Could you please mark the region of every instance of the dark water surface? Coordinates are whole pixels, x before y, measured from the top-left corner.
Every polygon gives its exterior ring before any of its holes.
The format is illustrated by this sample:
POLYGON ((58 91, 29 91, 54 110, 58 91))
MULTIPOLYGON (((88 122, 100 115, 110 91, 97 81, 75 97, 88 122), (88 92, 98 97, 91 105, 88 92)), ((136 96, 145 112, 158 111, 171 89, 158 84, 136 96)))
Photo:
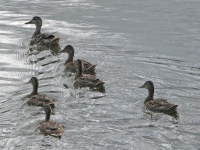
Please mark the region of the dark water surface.
POLYGON ((146 1, 142 0, 109 1, 105 0, 93 1, 94 0, 38 1, 2 0, 0 7, 0 104, 0 149, 10 150, 15 149, 98 149, 139 149, 143 150, 158 149, 173 149, 188 150, 200 149, 200 111, 199 98, 200 64, 199 60, 200 50, 200 1, 178 0, 171 1, 159 0, 146 1), (43 19, 43 25, 42 32, 54 32, 62 39, 60 43, 62 49, 67 44, 73 45, 75 49, 75 59, 81 58, 97 65, 97 77, 105 81, 106 93, 91 92, 86 89, 73 89, 73 79, 66 76, 63 71, 67 54, 56 55, 47 50, 40 52, 35 51, 30 53, 28 48, 29 40, 34 30, 34 25, 27 25, 23 24, 37 15, 43 19), (61 140, 51 137, 41 135, 37 127, 39 123, 45 118, 41 108, 28 106, 26 97, 32 90, 31 85, 25 83, 33 76, 37 76, 40 84, 39 92, 44 93, 54 98, 56 107, 54 115, 50 116, 52 120, 60 122, 66 127, 61 140), (164 116, 151 126, 151 122, 142 111, 143 101, 147 95, 147 91, 138 88, 147 80, 152 80, 155 85, 155 97, 167 98, 172 102, 179 105, 178 110, 180 117, 177 123, 173 123, 170 117, 164 116), (68 89, 64 88, 63 83, 69 85, 68 89))

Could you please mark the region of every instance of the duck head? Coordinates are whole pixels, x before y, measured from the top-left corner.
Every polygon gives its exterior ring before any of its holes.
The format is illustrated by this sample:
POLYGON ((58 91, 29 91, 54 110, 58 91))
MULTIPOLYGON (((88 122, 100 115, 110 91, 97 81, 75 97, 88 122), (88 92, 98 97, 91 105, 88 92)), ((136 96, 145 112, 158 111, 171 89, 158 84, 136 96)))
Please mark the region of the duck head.
POLYGON ((31 24, 40 25, 41 26, 42 25, 42 21, 40 17, 36 16, 34 17, 33 17, 31 21, 24 23, 27 24, 31 24))
POLYGON ((154 88, 153 82, 151 81, 147 81, 143 84, 145 85, 143 85, 138 88, 143 88, 150 89, 154 88))
POLYGON ((62 53, 68 53, 70 55, 74 55, 74 48, 70 45, 69 45, 65 46, 65 48, 61 51, 59 52, 62 53))

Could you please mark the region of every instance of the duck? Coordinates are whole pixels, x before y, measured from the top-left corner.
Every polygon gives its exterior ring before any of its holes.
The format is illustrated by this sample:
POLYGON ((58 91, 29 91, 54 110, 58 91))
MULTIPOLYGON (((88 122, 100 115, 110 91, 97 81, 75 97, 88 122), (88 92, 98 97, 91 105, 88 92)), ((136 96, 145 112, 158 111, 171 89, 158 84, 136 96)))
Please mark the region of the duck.
POLYGON ((41 33, 42 21, 42 20, 39 16, 35 16, 32 18, 33 19, 29 21, 24 24, 35 24, 36 27, 35 31, 32 36, 31 43, 30 45, 35 45, 33 44, 40 45, 49 46, 54 45, 58 45, 59 43, 60 38, 55 36, 54 33, 56 32, 50 33, 41 33))
POLYGON ((38 85, 39 87, 38 79, 36 77, 32 77, 29 81, 28 83, 32 84, 33 88, 33 89, 30 95, 29 96, 29 100, 27 101, 28 105, 38 106, 42 107, 44 103, 45 104, 49 104, 53 110, 55 107, 53 99, 52 99, 48 96, 44 94, 39 94, 38 91, 38 85))
MULTIPOLYGON (((161 113, 172 116, 173 117, 176 119, 178 119, 178 115, 177 110, 178 105, 170 103, 168 100, 164 99, 154 99, 154 85, 152 81, 147 81, 143 84, 145 85, 143 85, 138 88, 146 88, 148 91, 148 95, 145 100, 144 103, 144 105, 146 108, 148 110, 155 113, 161 113)), ((151 117, 152 119, 152 115, 151 113, 151 117)))
MULTIPOLYGON (((77 73, 77 60, 73 60, 74 54, 74 49, 71 45, 67 45, 62 51, 59 52, 62 53, 68 53, 68 57, 64 64, 66 66, 65 69, 65 70, 73 73, 77 73)), ((84 60, 80 60, 82 61, 82 69, 84 74, 93 74, 94 76, 95 72, 96 65, 92 65, 92 64, 84 60)))
POLYGON ((84 87, 88 87, 92 90, 96 90, 98 91, 105 92, 104 86, 102 85, 104 85, 104 81, 101 80, 96 78, 94 75, 87 74, 83 74, 82 68, 83 64, 82 66, 82 60, 78 59, 77 62, 78 69, 77 70, 77 74, 76 74, 74 86, 75 88, 80 87, 80 88, 84 87))
POLYGON ((62 134, 64 130, 63 131, 63 126, 59 123, 58 122, 54 122, 50 121, 51 108, 49 104, 43 104, 43 108, 45 112, 45 120, 41 122, 39 128, 41 133, 43 133, 45 135, 49 135, 54 137, 61 138, 62 134))

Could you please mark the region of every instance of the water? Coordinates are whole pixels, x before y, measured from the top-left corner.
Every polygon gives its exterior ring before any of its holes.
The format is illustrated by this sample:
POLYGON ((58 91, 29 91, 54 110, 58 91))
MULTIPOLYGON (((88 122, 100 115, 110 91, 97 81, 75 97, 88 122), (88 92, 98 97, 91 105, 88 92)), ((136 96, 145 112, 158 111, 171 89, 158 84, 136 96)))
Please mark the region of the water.
POLYGON ((0 149, 108 149, 196 149, 200 149, 199 106, 199 79, 200 69, 199 56, 200 38, 199 34, 200 16, 200 1, 165 1, 154 0, 149 2, 140 0, 112 1, 73 0, 59 1, 25 1, 1 0, 0 35, 0 104, 0 149), (67 57, 67 54, 57 55, 53 54, 48 50, 37 53, 30 53, 28 49, 28 42, 34 31, 34 26, 23 24, 36 15, 43 19, 43 25, 42 32, 54 32, 62 39, 60 43, 62 49, 68 44, 73 45, 75 52, 75 59, 81 58, 97 65, 97 77, 105 81, 106 93, 91 92, 86 89, 77 90, 73 89, 73 78, 66 77, 63 71, 63 64, 67 57), (51 119, 59 122, 65 126, 65 130, 60 140, 52 137, 44 136, 38 130, 38 125, 44 118, 41 108, 28 106, 26 97, 32 90, 31 85, 25 83, 33 76, 37 76, 40 84, 39 92, 44 93, 54 98, 56 107, 55 112, 51 119), (178 123, 174 124, 170 117, 164 116, 156 122, 151 123, 142 111, 143 101, 147 95, 147 91, 138 88, 147 80, 152 80, 155 85, 155 97, 167 98, 172 102, 179 105, 178 110, 180 116, 178 123), (63 83, 69 85, 68 89, 64 88, 63 83))

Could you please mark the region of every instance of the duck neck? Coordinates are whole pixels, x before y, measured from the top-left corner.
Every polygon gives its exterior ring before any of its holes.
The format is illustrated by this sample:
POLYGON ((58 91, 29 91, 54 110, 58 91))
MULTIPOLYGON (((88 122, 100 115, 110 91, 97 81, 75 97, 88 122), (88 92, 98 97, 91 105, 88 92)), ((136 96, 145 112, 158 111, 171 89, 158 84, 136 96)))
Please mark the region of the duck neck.
POLYGON ((76 79, 82 76, 82 63, 79 61, 78 61, 77 74, 75 78, 76 79))
POLYGON ((47 109, 49 110, 46 110, 46 112, 45 121, 49 121, 50 120, 50 116, 51 110, 47 109))
POLYGON ((37 81, 34 85, 33 83, 33 90, 31 94, 31 95, 35 95, 38 94, 38 83, 37 81))
POLYGON ((35 36, 41 34, 41 30, 40 32, 42 24, 36 24, 36 28, 34 33, 33 36, 35 36))
POLYGON ((65 62, 65 64, 69 63, 69 62, 73 61, 74 54, 68 54, 68 58, 65 62))
POLYGON ((144 102, 145 103, 151 100, 153 100, 154 92, 154 88, 150 88, 149 90, 148 88, 148 95, 144 102))

